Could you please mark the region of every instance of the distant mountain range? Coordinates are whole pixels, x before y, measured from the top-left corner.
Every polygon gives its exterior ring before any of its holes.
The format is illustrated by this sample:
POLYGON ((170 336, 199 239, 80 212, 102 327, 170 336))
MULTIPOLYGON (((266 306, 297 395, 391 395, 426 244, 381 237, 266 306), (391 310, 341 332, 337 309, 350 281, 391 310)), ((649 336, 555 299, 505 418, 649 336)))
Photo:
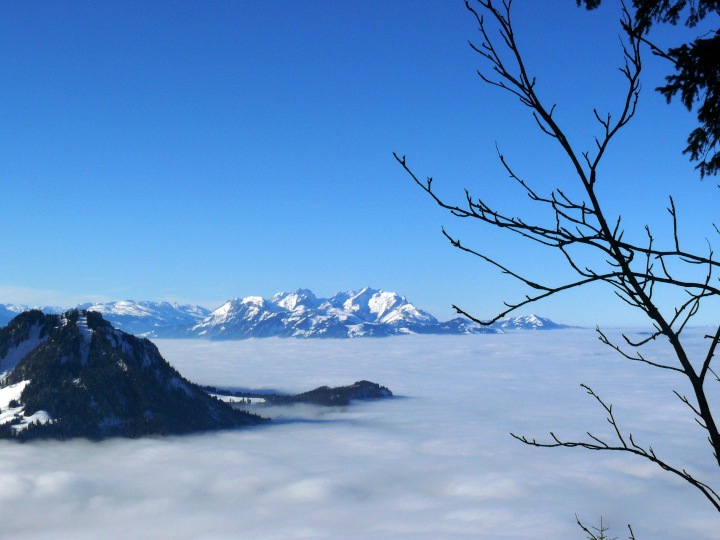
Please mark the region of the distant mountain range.
POLYGON ((168 336, 186 334, 188 328, 193 326, 210 315, 211 310, 197 305, 180 305, 176 303, 143 301, 139 302, 129 301, 120 301, 104 303, 88 303, 77 306, 77 309, 99 312, 114 326, 126 332, 147 337, 158 337, 160 333, 168 336))
MULTIPOLYGON (((338 338, 411 334, 460 334, 501 333, 512 330, 546 330, 568 327, 534 315, 502 319, 491 326, 481 326, 463 317, 441 322, 429 313, 418 308, 397 293, 367 288, 358 291, 337 293, 330 298, 318 298, 310 290, 302 289, 291 293, 281 292, 269 299, 253 296, 231 300, 213 311, 200 306, 171 304, 167 302, 127 301, 81 304, 77 309, 98 312, 115 327, 129 333, 151 338, 183 338, 240 339, 263 337, 338 338)), ((30 308, 20 305, 0 304, 0 325, 5 325, 18 314, 30 308)), ((63 313, 66 309, 55 307, 40 307, 43 312, 53 314, 63 313)))
MULTIPOLYGON (((175 335, 187 337, 187 330, 210 314, 212 310, 196 305, 180 305, 176 303, 125 300, 105 303, 86 303, 78 305, 74 309, 100 312, 113 326, 126 332, 145 337, 158 337, 161 333, 165 338, 175 335)), ((18 314, 31 309, 29 306, 13 304, 0 304, 0 326, 4 326, 18 314)), ((47 314, 63 314, 68 308, 53 306, 37 306, 32 308, 39 310, 47 314)))

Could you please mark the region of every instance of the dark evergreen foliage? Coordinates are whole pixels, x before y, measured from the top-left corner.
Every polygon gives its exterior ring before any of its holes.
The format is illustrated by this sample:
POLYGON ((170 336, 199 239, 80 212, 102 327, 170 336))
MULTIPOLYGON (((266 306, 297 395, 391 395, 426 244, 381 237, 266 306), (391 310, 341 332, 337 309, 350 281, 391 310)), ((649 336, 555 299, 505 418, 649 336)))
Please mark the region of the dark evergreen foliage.
POLYGON ((359 400, 380 399, 393 397, 393 393, 386 387, 367 380, 360 380, 349 386, 334 387, 322 386, 310 391, 294 395, 285 395, 273 393, 255 393, 243 391, 234 391, 219 389, 212 386, 204 387, 206 391, 218 394, 232 396, 243 399, 248 398, 263 398, 268 404, 285 405, 297 403, 306 403, 325 406, 346 406, 353 400, 359 400))
POLYGON ((353 385, 332 388, 327 386, 323 386, 310 391, 296 395, 291 398, 291 402, 296 403, 309 403, 334 406, 344 405, 348 405, 351 400, 375 399, 392 397, 392 392, 387 388, 376 383, 364 380, 355 382, 353 385))
MULTIPOLYGON (((29 339, 33 328, 39 327, 40 333, 40 337, 47 335, 51 322, 46 319, 44 314, 38 310, 31 310, 20 314, 14 318, 12 328, 8 326, 4 328, 0 332, 0 359, 5 358, 9 350, 15 348, 21 343, 29 339)), ((0 363, 0 368, 3 368, 2 363, 0 363)))

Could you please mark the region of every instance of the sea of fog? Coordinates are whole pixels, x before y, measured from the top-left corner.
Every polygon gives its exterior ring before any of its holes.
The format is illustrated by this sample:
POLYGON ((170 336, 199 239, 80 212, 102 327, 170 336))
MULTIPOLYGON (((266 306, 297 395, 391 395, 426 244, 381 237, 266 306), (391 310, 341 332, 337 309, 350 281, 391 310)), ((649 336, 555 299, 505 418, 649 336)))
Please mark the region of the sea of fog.
MULTIPOLYGON (((687 391, 677 374, 622 360, 587 329, 470 336, 407 336, 377 339, 333 340, 261 339, 231 342, 158 340, 161 353, 186 377, 200 384, 298 393, 322 385, 345 385, 364 378, 388 386, 399 398, 329 409, 301 406, 263 410, 277 421, 265 427, 190 436, 131 440, 53 442, 0 444, 0 537, 4 539, 283 539, 306 538, 355 539, 583 539, 574 517, 597 526, 601 515, 611 537, 627 538, 626 524, 631 522, 637 539, 717 539, 720 517, 697 491, 651 464, 633 456, 576 449, 536 449, 511 439, 510 431, 544 440, 551 429, 562 438, 582 438, 586 431, 610 436, 604 412, 578 384, 590 384, 613 407, 620 424, 635 435, 635 440, 719 487, 720 479, 701 429, 671 390, 687 391)), ((645 352, 654 359, 669 358, 666 344, 658 341, 645 352)), ((697 355, 705 344, 699 331, 692 347, 697 355)))

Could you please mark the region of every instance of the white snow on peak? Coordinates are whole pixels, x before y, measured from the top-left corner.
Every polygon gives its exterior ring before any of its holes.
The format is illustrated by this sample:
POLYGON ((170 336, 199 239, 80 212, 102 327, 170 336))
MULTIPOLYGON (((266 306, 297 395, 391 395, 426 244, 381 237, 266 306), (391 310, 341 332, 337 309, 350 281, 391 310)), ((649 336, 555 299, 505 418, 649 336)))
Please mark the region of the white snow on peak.
POLYGON ((208 328, 220 328, 230 324, 245 320, 249 320, 253 321, 262 320, 283 309, 259 296, 251 296, 241 299, 235 299, 227 302, 192 327, 192 332, 200 332, 202 336, 208 328))
POLYGON ((428 313, 417 309, 413 304, 405 303, 390 311, 380 318, 380 322, 388 324, 399 324, 411 321, 417 324, 434 324, 438 322, 437 319, 428 313))
POLYGON ((270 301, 279 306, 290 311, 303 308, 315 308, 318 304, 318 300, 312 291, 305 289, 298 289, 297 291, 292 293, 282 292, 275 294, 270 301))
POLYGON ((218 308, 214 312, 213 310, 212 316, 216 318, 221 317, 227 314, 233 307, 238 305, 241 303, 241 299, 235 299, 227 302, 218 308))
POLYGON ((142 317, 148 315, 148 309, 140 304, 131 300, 124 300, 115 302, 103 303, 83 304, 77 307, 86 310, 99 312, 103 314, 110 314, 142 317))
POLYGON ((377 313, 379 309, 382 309, 382 305, 387 303, 389 299, 379 300, 374 297, 384 294, 381 290, 376 290, 366 287, 360 291, 353 293, 349 293, 348 297, 342 305, 345 310, 354 314, 364 320, 369 321, 373 321, 378 318, 377 313))
POLYGON ((378 291, 369 298, 368 302, 368 306, 371 313, 375 314, 377 319, 381 320, 385 314, 396 308, 401 306, 406 303, 405 298, 400 296, 395 293, 391 292, 378 291))
POLYGON ((430 314, 424 314, 408 303, 405 297, 393 292, 388 292, 367 287, 356 293, 350 293, 342 305, 343 309, 355 315, 365 321, 375 323, 389 323, 407 320, 408 315, 415 322, 437 322, 430 314))
POLYGON ((565 326, 559 325, 548 319, 531 314, 532 315, 513 317, 507 317, 499 320, 496 324, 499 328, 511 330, 515 329, 530 330, 554 328, 561 328, 565 326))

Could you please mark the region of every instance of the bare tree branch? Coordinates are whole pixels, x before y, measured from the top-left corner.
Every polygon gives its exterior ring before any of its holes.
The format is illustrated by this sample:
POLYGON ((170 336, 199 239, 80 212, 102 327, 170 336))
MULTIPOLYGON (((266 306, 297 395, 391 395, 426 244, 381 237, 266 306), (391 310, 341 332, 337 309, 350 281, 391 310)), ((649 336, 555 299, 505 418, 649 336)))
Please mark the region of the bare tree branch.
POLYGON ((694 477, 684 469, 676 468, 657 456, 651 447, 645 448, 637 444, 634 440, 632 434, 628 434, 626 439, 617 423, 612 410, 612 406, 607 404, 588 386, 581 384, 584 389, 598 402, 608 415, 607 420, 613 428, 618 444, 612 444, 588 432, 591 441, 564 441, 551 432, 550 435, 553 442, 544 443, 511 433, 514 438, 528 445, 541 448, 555 448, 560 447, 573 448, 577 447, 597 451, 613 451, 630 453, 655 463, 663 469, 679 477, 699 490, 718 512, 720 509, 720 496, 709 486, 694 477))
MULTIPOLYGON (((573 169, 582 194, 570 196, 561 187, 543 195, 511 167, 504 155, 497 150, 499 161, 511 180, 531 202, 546 212, 542 218, 526 219, 504 211, 466 190, 459 204, 448 202, 436 193, 432 178, 421 181, 408 166, 405 156, 394 155, 407 174, 436 204, 456 217, 474 220, 499 230, 506 231, 555 252, 564 260, 571 277, 557 275, 557 283, 549 284, 513 269, 491 256, 442 231, 455 248, 477 257, 516 280, 531 292, 519 300, 509 303, 491 320, 482 320, 453 304, 456 312, 480 324, 492 324, 515 310, 549 297, 594 283, 605 284, 621 300, 646 316, 654 331, 645 338, 632 340, 623 334, 624 346, 616 345, 598 328, 599 340, 627 360, 674 373, 693 390, 687 394, 675 392, 707 433, 716 462, 720 468, 720 434, 704 386, 708 372, 720 381, 711 364, 720 338, 719 326, 705 354, 694 362, 684 344, 684 331, 708 299, 720 296, 720 285, 714 272, 720 267, 710 246, 706 255, 685 250, 681 241, 677 207, 671 196, 668 210, 673 231, 669 239, 656 238, 648 226, 641 242, 626 239, 622 216, 609 216, 596 188, 600 180, 600 166, 617 135, 635 117, 640 92, 641 46, 647 44, 655 54, 674 60, 645 39, 624 6, 620 25, 623 30, 621 74, 625 83, 619 108, 614 114, 593 110, 597 134, 592 150, 578 150, 570 141, 555 115, 556 103, 547 104, 537 96, 538 82, 525 65, 512 25, 511 1, 467 0, 466 5, 477 23, 480 43, 469 43, 486 67, 477 71, 483 81, 508 93, 529 109, 541 133, 555 140, 573 169), (640 350, 661 336, 666 340, 673 354, 673 362, 654 360, 640 350), (667 291, 677 300, 672 305, 664 299, 667 291)), ((522 436, 512 435, 526 444, 544 447, 580 447, 592 450, 621 451, 642 457, 681 478, 701 492, 720 512, 720 498, 714 490, 683 469, 658 458, 652 448, 637 445, 630 434, 624 434, 616 422, 612 409, 588 387, 582 386, 605 410, 616 440, 611 442, 589 432, 585 441, 564 441, 551 433, 552 443, 540 443, 522 436)))

